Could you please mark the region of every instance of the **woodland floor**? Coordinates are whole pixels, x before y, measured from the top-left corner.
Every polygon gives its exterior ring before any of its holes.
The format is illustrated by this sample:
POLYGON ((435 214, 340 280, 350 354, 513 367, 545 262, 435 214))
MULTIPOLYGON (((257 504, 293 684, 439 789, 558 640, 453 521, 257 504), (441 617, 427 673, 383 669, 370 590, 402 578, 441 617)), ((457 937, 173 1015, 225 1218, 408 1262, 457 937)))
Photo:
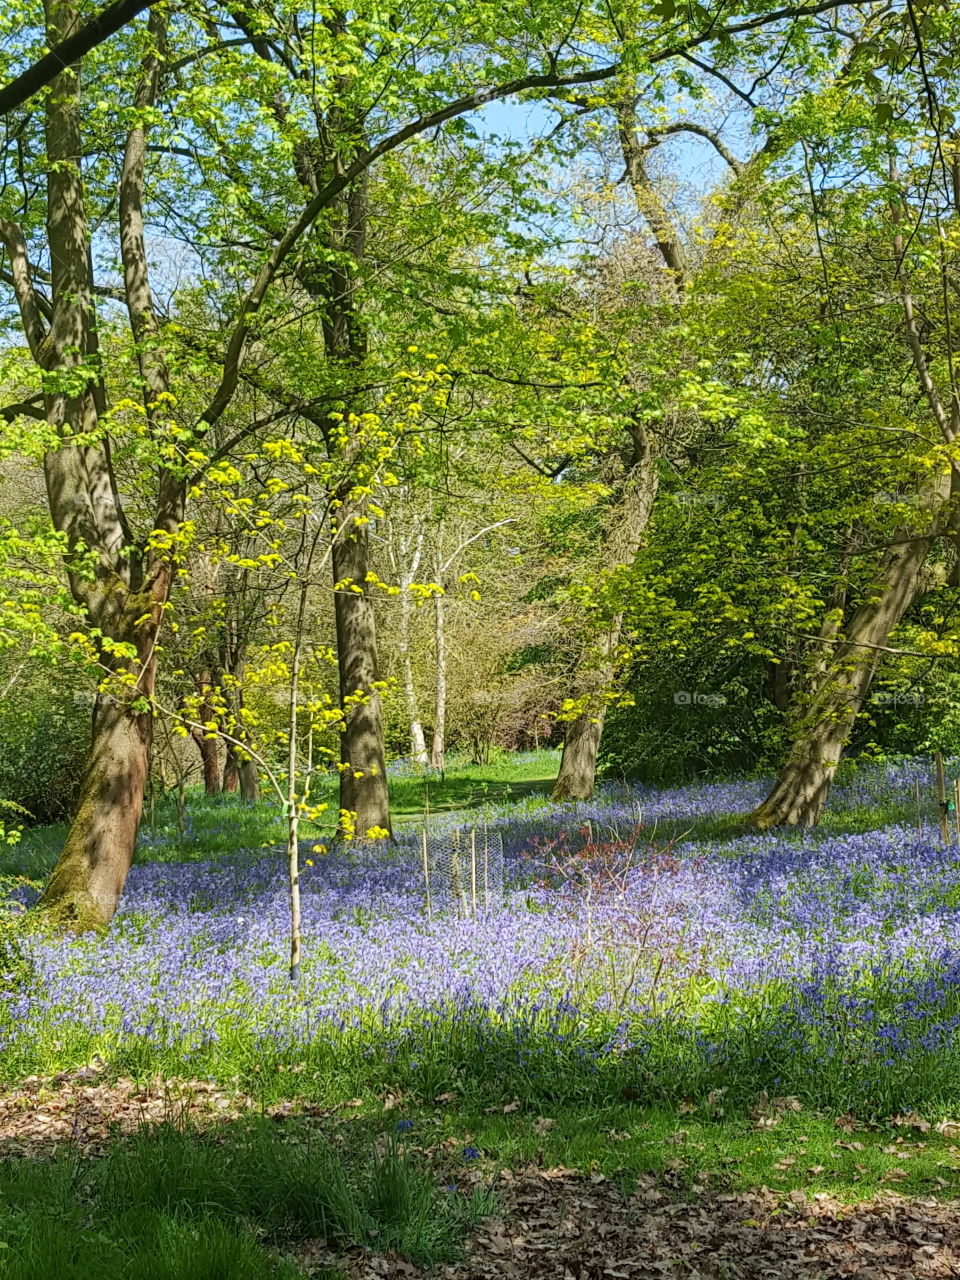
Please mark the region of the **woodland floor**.
POLYGON ((463 1280, 489 1280, 493 1277, 541 1277, 553 1280, 602 1280, 606 1278, 712 1280, 758 1280, 769 1277, 861 1277, 865 1280, 903 1280, 960 1276, 960 1218, 955 1205, 888 1194, 851 1206, 823 1193, 811 1198, 798 1191, 786 1196, 764 1189, 749 1193, 717 1194, 706 1190, 694 1198, 677 1198, 676 1189, 651 1177, 629 1195, 605 1180, 560 1168, 503 1174, 497 1187, 505 1209, 502 1218, 488 1219, 469 1241, 466 1261, 424 1272, 401 1260, 387 1257, 356 1258, 348 1274, 357 1279, 438 1275, 463 1280))
MULTIPOLYGON (((942 1195, 909 1196, 885 1189, 858 1201, 825 1191, 731 1188, 729 1177, 709 1171, 691 1172, 679 1157, 662 1169, 625 1179, 536 1161, 513 1169, 443 1165, 443 1150, 460 1146, 449 1139, 430 1149, 412 1148, 435 1161, 436 1176, 456 1177, 462 1189, 484 1182, 493 1187, 498 1209, 469 1234, 462 1261, 421 1268, 392 1250, 382 1254, 354 1247, 335 1247, 325 1240, 301 1241, 286 1255, 306 1274, 355 1280, 432 1277, 460 1280, 524 1279, 578 1280, 757 1280, 784 1277, 902 1280, 960 1276, 960 1212, 955 1201, 956 1179, 942 1179, 942 1195)), ((359 1117, 360 1099, 347 1100, 337 1109, 287 1101, 263 1107, 250 1096, 203 1081, 110 1079, 96 1067, 43 1079, 34 1077, 0 1094, 0 1159, 42 1161, 68 1156, 82 1163, 105 1157, 113 1146, 145 1127, 163 1125, 207 1135, 250 1114, 267 1115, 288 1133, 302 1135, 312 1125, 327 1134, 359 1117)), ((951 1152, 960 1124, 939 1125, 943 1150, 951 1152)), ((834 1122, 839 1146, 861 1146, 841 1141, 852 1133, 850 1122, 834 1122)))
MULTIPOLYGON (((193 796, 184 815, 167 797, 145 825, 128 917, 94 952, 33 945, 33 965, 57 996, 47 1007, 44 981, 13 988, 0 1074, 0 1280, 442 1280, 807 1280, 960 1277, 960 1065, 953 1035, 921 1053, 911 1039, 960 1024, 960 850, 942 849, 928 813, 916 813, 913 765, 856 775, 836 795, 815 843, 765 840, 762 874, 750 880, 751 848, 733 840, 757 782, 607 795, 585 814, 546 803, 555 756, 543 751, 482 766, 462 764, 437 780, 399 774, 390 784, 400 819, 440 813, 448 824, 474 806, 517 845, 572 827, 591 838, 642 811, 656 848, 693 837, 703 849, 665 862, 661 916, 675 875, 702 893, 706 938, 766 938, 778 956, 791 937, 818 945, 825 915, 841 938, 888 963, 891 980, 844 1018, 808 992, 792 1048, 769 1066, 769 1038, 742 1052, 737 1037, 748 1021, 738 1007, 726 1041, 736 1072, 682 1076, 674 1040, 653 1058, 641 1092, 634 1069, 608 1070, 601 1085, 559 1049, 506 1075, 494 1041, 452 1038, 454 1023, 423 1043, 427 1069, 355 1054, 333 1061, 300 1042, 272 1051, 269 1025, 245 1023, 255 984, 278 967, 271 938, 250 933, 268 917, 273 883, 256 869, 284 835, 279 810, 193 796), (863 1010, 906 1037, 869 1085, 848 1081, 850 1061, 875 1061, 862 1044, 863 1010), (899 930, 932 955, 929 972, 898 968, 899 930), (205 1058, 187 1044, 193 1023, 222 1032, 205 1058), (97 1017, 128 996, 130 1033, 97 1017)), ((338 873, 333 859, 306 882, 317 982, 327 981, 331 954, 376 991, 389 957, 405 990, 421 980, 417 948, 426 937, 453 966, 444 981, 470 984, 549 925, 561 931, 566 914, 531 910, 524 898, 492 926, 444 918, 422 929, 420 896, 338 873)), ((0 869, 21 911, 56 857, 62 830, 34 829, 0 857, 0 869)), ((260 1003, 282 1021, 282 1001, 265 986, 260 1003)), ((762 1031, 765 1005, 742 1001, 762 1031)), ((729 969, 742 948, 722 951, 729 969)), ((540 973, 538 951, 523 972, 540 973)), ((335 981, 323 1001, 340 999, 335 981)))

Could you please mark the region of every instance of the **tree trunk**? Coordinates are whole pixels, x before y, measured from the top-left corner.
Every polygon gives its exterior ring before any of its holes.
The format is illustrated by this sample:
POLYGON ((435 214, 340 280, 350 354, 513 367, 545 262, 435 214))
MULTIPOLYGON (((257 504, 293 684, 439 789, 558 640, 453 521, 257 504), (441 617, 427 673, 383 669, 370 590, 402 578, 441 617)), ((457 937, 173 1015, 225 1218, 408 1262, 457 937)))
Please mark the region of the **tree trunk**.
POLYGON ((226 794, 233 794, 237 792, 239 785, 239 769, 233 745, 228 742, 226 749, 222 779, 222 791, 226 794))
MULTIPOLYGON (((588 671, 586 694, 581 688, 579 699, 586 702, 580 715, 569 724, 564 743, 559 773, 552 794, 554 800, 588 799, 595 789, 596 767, 606 710, 602 695, 616 677, 616 655, 622 631, 623 615, 618 613, 611 620, 597 652, 594 646, 586 645, 583 664, 588 671), (590 671, 591 661, 597 665, 590 671)), ((631 565, 636 556, 653 509, 659 482, 654 443, 635 417, 631 424, 631 454, 623 481, 622 495, 613 512, 606 537, 605 550, 611 569, 631 565)))
POLYGON ((347 515, 335 538, 332 554, 340 694, 345 722, 341 737, 340 809, 350 816, 340 824, 345 833, 351 828, 360 839, 373 829, 392 831, 386 773, 381 700, 377 686, 379 681, 374 607, 367 585, 368 561, 368 525, 357 523, 355 513, 347 515))
MULTIPOLYGON (((556 800, 588 800, 595 789, 596 767, 607 705, 597 697, 615 680, 616 670, 614 659, 621 638, 622 614, 613 618, 602 644, 599 664, 588 679, 587 702, 583 712, 567 726, 559 773, 551 796, 556 800)), ((646 150, 639 141, 635 98, 626 98, 615 105, 620 146, 638 211, 650 227, 669 275, 666 291, 675 302, 682 301, 688 269, 682 240, 646 168, 646 150)), ((605 540, 606 559, 611 567, 633 563, 649 521, 658 489, 655 442, 635 415, 629 430, 631 454, 622 475, 622 497, 613 514, 605 540)), ((582 665, 588 670, 597 657, 587 645, 582 665)), ((582 688, 577 702, 585 696, 582 688)))
POLYGON ((40 907, 50 912, 55 923, 78 931, 106 926, 115 913, 132 860, 147 781, 153 722, 151 713, 132 714, 122 702, 102 695, 95 704, 91 745, 77 808, 63 850, 41 898, 40 907))
POLYGON ((195 731, 192 735, 200 752, 205 795, 210 796, 219 795, 221 790, 221 774, 219 760, 218 742, 216 738, 208 737, 200 731, 195 731))
POLYGON ((599 708, 594 714, 580 716, 568 724, 563 749, 559 773, 551 797, 557 801, 569 800, 587 800, 592 796, 595 786, 596 765, 604 721, 604 708, 599 708))
MULTIPOLYGON (((221 793, 221 777, 219 759, 219 739, 215 736, 210 736, 202 728, 194 727, 191 731, 191 735, 197 746, 201 758, 205 796, 214 796, 221 793)), ((205 672, 199 682, 198 692, 204 697, 198 708, 197 717, 202 726, 216 719, 216 714, 208 699, 211 686, 209 672, 205 672)))
POLYGON ((750 815, 750 821, 762 831, 779 825, 813 827, 817 824, 838 764, 870 686, 877 662, 892 632, 920 592, 922 570, 932 542, 932 537, 906 538, 891 547, 884 556, 876 584, 853 615, 842 642, 832 650, 815 656, 815 684, 798 716, 793 743, 785 763, 768 798, 750 815))
POLYGON ((249 757, 239 762, 239 782, 241 801, 248 803, 256 803, 260 797, 260 785, 258 769, 255 761, 249 757))
POLYGON ((430 763, 430 756, 426 747, 424 730, 422 722, 415 718, 410 720, 410 731, 411 753, 413 759, 417 764, 426 765, 430 763))
MULTIPOLYGON (((49 332, 43 340, 32 320, 31 287, 26 259, 18 293, 27 336, 37 363, 49 370, 74 373, 73 379, 55 378, 46 397, 46 419, 61 442, 46 454, 43 465, 53 526, 65 535, 70 559, 80 546, 93 553, 93 575, 69 571, 70 588, 91 624, 106 639, 135 645, 136 658, 117 660, 108 644, 101 647, 101 664, 118 677, 115 697, 104 692, 95 706, 91 746, 76 814, 40 904, 56 922, 79 929, 106 925, 114 914, 132 859, 149 770, 156 644, 170 583, 169 565, 150 552, 143 556, 132 543, 100 423, 107 401, 102 380, 92 371, 98 351, 82 170, 78 71, 63 71, 45 101, 47 213, 52 308, 49 332), (89 432, 92 443, 74 444, 79 429, 89 432)), ((145 133, 138 123, 131 132, 120 184, 121 248, 131 326, 136 342, 144 341, 152 318, 140 213, 145 133)), ((163 471, 154 528, 173 531, 182 515, 184 482, 163 471)), ((148 423, 156 425, 155 404, 167 384, 161 360, 141 360, 148 423)), ((48 37, 52 43, 71 34, 78 22, 76 6, 47 0, 48 37)), ((137 107, 151 105, 156 88, 157 58, 149 56, 137 94, 137 107)))
POLYGON ((418 765, 427 765, 429 761, 419 709, 411 656, 410 625, 412 606, 410 591, 420 563, 424 538, 422 524, 418 529, 412 557, 409 563, 404 565, 400 575, 401 601, 399 646, 407 711, 412 760, 418 765))
POLYGON ((447 694, 447 670, 445 624, 445 601, 443 595, 434 595, 435 621, 435 649, 436 653, 435 704, 433 732, 430 762, 432 768, 441 772, 444 770, 445 754, 445 729, 447 694))

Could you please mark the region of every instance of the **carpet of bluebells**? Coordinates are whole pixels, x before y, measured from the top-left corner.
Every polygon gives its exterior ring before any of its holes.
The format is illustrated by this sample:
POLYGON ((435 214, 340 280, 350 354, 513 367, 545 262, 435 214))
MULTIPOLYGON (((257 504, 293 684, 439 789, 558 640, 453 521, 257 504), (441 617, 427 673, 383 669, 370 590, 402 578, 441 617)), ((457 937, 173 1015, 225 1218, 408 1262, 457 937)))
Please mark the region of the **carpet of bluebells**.
MULTIPOLYGON (((305 962, 299 985, 287 981, 287 893, 281 857, 261 850, 205 862, 143 861, 133 868, 116 922, 106 937, 55 940, 29 934, 20 944, 16 977, 0 983, 0 1058, 9 1072, 40 1071, 100 1058, 128 1070, 179 1067, 224 1077, 285 1065, 338 1090, 383 1083, 436 1092, 455 1085, 547 1098, 679 1100, 716 1094, 747 1103, 762 1092, 865 1113, 950 1106, 960 1102, 960 847, 942 844, 933 823, 904 822, 856 834, 805 833, 697 841, 683 830, 748 811, 765 794, 763 782, 747 781, 666 790, 611 788, 576 808, 532 800, 486 810, 485 822, 504 837, 506 883, 502 901, 464 917, 438 900, 427 918, 418 836, 412 830, 392 844, 319 856, 305 848, 302 880, 305 962)), ((831 814, 880 811, 891 799, 913 796, 916 777, 931 794, 928 761, 857 769, 833 791, 831 814)))

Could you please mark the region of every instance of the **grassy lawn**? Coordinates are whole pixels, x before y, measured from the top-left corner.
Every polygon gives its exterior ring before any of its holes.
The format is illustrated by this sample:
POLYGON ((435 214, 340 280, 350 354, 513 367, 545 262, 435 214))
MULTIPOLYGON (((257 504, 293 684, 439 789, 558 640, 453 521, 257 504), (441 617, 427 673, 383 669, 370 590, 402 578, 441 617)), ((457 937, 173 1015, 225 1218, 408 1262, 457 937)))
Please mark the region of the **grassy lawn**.
POLYGON ((392 779, 390 784, 391 804, 395 820, 399 822, 421 822, 426 811, 437 813, 472 809, 482 805, 497 805, 533 797, 549 798, 559 768, 559 753, 554 750, 526 754, 518 760, 505 755, 482 765, 457 761, 442 775, 392 779))
MULTIPOLYGON (((187 790, 183 832, 178 828, 176 800, 171 794, 146 807, 135 862, 155 859, 177 861, 227 856, 275 847, 286 841, 285 825, 279 805, 267 796, 256 805, 242 806, 234 796, 206 797, 199 787, 187 790)), ((455 756, 444 775, 426 774, 390 778, 392 815, 397 826, 422 823, 425 813, 448 813, 528 799, 549 798, 560 760, 557 751, 542 751, 514 757, 502 753, 483 766, 455 756)), ((0 875, 20 875, 40 880, 54 864, 66 834, 65 824, 26 829, 18 845, 0 846, 0 875)), ((303 837, 329 841, 334 833, 333 820, 303 825, 303 837)), ((320 779, 314 790, 315 798, 336 809, 336 779, 320 779)))

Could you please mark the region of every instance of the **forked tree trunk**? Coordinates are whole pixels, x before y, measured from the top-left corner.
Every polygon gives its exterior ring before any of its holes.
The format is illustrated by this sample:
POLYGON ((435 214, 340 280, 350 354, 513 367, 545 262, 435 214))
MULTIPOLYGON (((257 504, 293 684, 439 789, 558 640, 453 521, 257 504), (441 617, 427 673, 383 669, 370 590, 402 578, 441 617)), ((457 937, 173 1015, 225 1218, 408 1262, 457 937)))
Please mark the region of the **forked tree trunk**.
POLYGON ((239 790, 240 800, 246 803, 256 803, 260 797, 259 772, 255 761, 249 757, 241 758, 241 753, 233 743, 227 743, 222 789, 226 793, 236 794, 239 790))
POLYGON ((876 584, 846 627, 843 642, 829 653, 816 655, 815 685, 799 711, 793 742, 786 761, 769 796, 750 816, 750 821, 762 831, 779 825, 811 827, 817 825, 839 762, 867 694, 879 658, 891 634, 921 590, 922 570, 932 542, 930 536, 905 540, 891 547, 884 556, 876 584))
POLYGON ((340 810, 352 816, 341 822, 341 831, 352 827, 360 839, 373 829, 392 832, 384 750, 381 697, 377 687, 379 680, 374 608, 367 583, 368 563, 368 525, 354 522, 354 516, 347 515, 334 541, 332 555, 340 695, 345 724, 341 735, 340 810))
MULTIPOLYGON (((77 929, 102 926, 113 916, 131 864, 148 775, 153 716, 146 707, 154 692, 156 643, 170 584, 169 565, 151 552, 144 554, 131 542, 101 425, 107 401, 103 384, 93 371, 98 350, 81 158, 79 74, 72 68, 61 73, 44 102, 51 307, 49 332, 44 336, 20 229, 4 222, 2 232, 17 266, 15 282, 26 335, 36 362, 45 369, 74 375, 51 380, 45 400, 46 419, 59 441, 45 456, 45 476, 51 517, 55 528, 65 535, 70 558, 81 546, 93 554, 93 575, 68 570, 71 589, 90 622, 106 640, 133 644, 136 658, 116 660, 108 643, 100 653, 104 666, 118 676, 115 696, 100 695, 94 710, 91 745, 76 812, 62 852, 39 903, 55 922, 77 929), (87 444, 73 443, 79 430, 89 433, 87 444)), ((139 122, 130 131, 121 177, 119 206, 125 294, 143 382, 147 422, 156 430, 158 398, 168 389, 164 361, 148 340, 156 333, 146 269, 141 203, 145 133, 139 122)), ((184 481, 162 471, 154 527, 172 533, 182 516, 184 481)), ((79 24, 77 8, 70 0, 46 2, 50 43, 69 36, 79 24)), ((138 109, 151 106, 156 92, 159 60, 151 51, 135 98, 138 109)), ((151 31, 162 42, 162 18, 152 16, 151 31)))

